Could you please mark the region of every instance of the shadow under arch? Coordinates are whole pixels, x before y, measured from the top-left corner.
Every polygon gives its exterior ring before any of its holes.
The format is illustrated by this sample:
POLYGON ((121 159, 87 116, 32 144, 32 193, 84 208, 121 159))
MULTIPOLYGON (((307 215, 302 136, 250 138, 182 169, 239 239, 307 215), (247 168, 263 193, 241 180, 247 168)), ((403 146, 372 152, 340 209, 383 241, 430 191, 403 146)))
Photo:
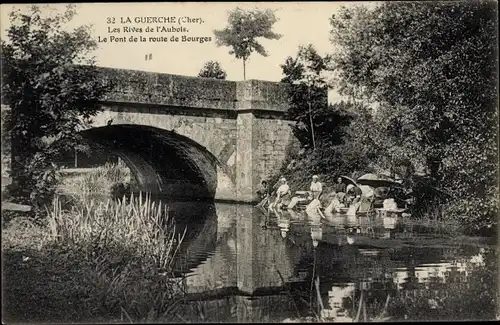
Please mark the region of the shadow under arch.
POLYGON ((218 182, 218 169, 221 165, 217 158, 204 147, 189 138, 164 129, 149 126, 132 124, 119 124, 88 129, 80 132, 81 135, 91 148, 98 147, 122 158, 131 170, 137 181, 137 190, 150 193, 171 199, 214 199, 218 182))
POLYGON ((168 204, 171 215, 174 218, 178 235, 181 234, 187 229, 182 243, 177 248, 177 252, 173 269, 175 276, 180 276, 202 264, 215 250, 217 245, 218 217, 216 206, 213 202, 173 202, 168 204))

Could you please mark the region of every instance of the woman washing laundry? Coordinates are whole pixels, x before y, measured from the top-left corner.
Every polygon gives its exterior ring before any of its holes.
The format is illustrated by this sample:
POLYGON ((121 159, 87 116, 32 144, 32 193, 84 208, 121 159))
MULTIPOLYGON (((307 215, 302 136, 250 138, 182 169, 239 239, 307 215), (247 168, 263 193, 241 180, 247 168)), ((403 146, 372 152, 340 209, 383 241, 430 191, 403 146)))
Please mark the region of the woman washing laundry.
POLYGON ((280 185, 276 191, 276 198, 274 202, 269 205, 269 209, 280 208, 284 205, 288 204, 288 201, 290 197, 290 189, 286 179, 283 176, 280 180, 280 185))
POLYGON ((308 196, 306 197, 294 196, 291 201, 287 208, 289 209, 293 209, 296 205, 297 203, 302 202, 310 202, 314 200, 318 200, 323 190, 322 184, 323 183, 319 182, 319 179, 317 175, 313 175, 309 190, 310 191, 304 192, 306 191, 297 192, 297 194, 305 194, 308 196))
POLYGON ((347 196, 346 194, 347 207, 352 205, 355 204, 361 199, 362 191, 358 186, 355 186, 351 184, 349 184, 346 189, 347 196))
POLYGON ((337 213, 341 212, 341 209, 346 207, 344 203, 346 194, 343 192, 337 192, 325 210, 326 215, 327 214, 331 214, 335 212, 337 213))
MULTIPOLYGON (((338 213, 342 210, 340 209, 345 207, 346 195, 347 190, 346 189, 346 184, 342 182, 342 177, 338 177, 337 179, 337 183, 335 183, 334 188, 334 194, 330 202, 330 203, 325 210, 326 215, 327 214, 331 214, 336 211, 338 213)), ((354 185, 350 185, 351 187, 354 185)))

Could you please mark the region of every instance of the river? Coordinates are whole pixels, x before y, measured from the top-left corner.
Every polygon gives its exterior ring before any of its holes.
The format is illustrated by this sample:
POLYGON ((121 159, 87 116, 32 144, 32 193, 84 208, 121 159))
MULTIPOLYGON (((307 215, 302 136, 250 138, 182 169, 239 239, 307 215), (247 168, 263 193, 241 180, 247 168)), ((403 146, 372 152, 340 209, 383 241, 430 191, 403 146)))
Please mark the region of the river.
POLYGON ((265 213, 252 205, 219 203, 179 203, 170 205, 181 227, 187 225, 189 230, 178 256, 176 269, 185 297, 175 315, 182 321, 227 322, 293 322, 297 321, 410 320, 495 319, 498 274, 497 267, 497 250, 488 238, 468 237, 449 233, 447 225, 438 226, 401 217, 351 217, 336 215, 324 218, 302 212, 265 213))

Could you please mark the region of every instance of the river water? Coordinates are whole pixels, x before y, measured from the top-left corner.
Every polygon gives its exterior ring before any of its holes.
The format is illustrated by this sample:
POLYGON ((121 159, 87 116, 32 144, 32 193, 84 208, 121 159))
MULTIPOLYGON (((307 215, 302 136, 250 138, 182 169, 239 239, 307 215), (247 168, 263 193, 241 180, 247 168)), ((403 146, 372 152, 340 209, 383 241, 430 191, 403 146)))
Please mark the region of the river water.
POLYGON ((450 233, 446 225, 437 226, 399 217, 350 217, 339 215, 325 217, 299 212, 266 213, 250 205, 190 203, 180 203, 171 205, 179 225, 187 225, 189 229, 178 256, 176 270, 186 296, 175 314, 179 321, 230 322, 293 322, 298 321, 409 320, 494 319, 496 314, 498 272, 497 267, 497 252, 494 245, 484 238, 466 237, 450 233))

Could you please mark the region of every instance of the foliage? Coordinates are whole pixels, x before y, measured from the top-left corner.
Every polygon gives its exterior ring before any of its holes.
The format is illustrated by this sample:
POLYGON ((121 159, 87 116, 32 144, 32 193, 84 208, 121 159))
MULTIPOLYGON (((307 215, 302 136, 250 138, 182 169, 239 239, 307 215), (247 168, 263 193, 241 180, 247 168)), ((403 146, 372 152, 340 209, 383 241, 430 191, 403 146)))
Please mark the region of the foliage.
POLYGON ((254 51, 263 56, 268 55, 264 47, 258 42, 257 38, 263 38, 271 40, 278 40, 282 36, 271 31, 273 26, 277 21, 274 11, 269 9, 263 10, 259 9, 245 10, 238 7, 228 13, 228 26, 220 30, 214 30, 217 46, 224 46, 232 48, 228 53, 233 55, 238 59, 242 59, 244 71, 244 80, 246 80, 246 62, 250 56, 254 51))
POLYGON ((12 139, 12 175, 15 187, 14 193, 25 202, 31 202, 38 211, 53 194, 55 185, 58 181, 57 168, 52 162, 62 152, 69 150, 84 151, 85 147, 81 145, 77 131, 95 115, 99 109, 96 102, 108 87, 96 73, 93 60, 87 58, 89 53, 96 48, 97 44, 91 37, 88 26, 79 27, 71 31, 65 31, 66 24, 70 22, 76 13, 73 6, 68 6, 65 11, 45 16, 48 12, 35 5, 26 13, 16 10, 10 13, 10 23, 7 31, 8 41, 2 41, 2 100, 9 104, 10 108, 5 117, 5 126, 12 139))
POLYGON ((121 198, 127 192, 117 192, 118 187, 130 188, 133 178, 129 169, 121 160, 118 164, 106 163, 105 165, 94 168, 91 171, 74 175, 66 174, 63 178, 57 189, 58 193, 68 198, 73 205, 79 206, 91 200, 103 200, 112 199, 117 197, 121 198))
POLYGON ((166 211, 167 207, 155 203, 147 196, 128 200, 103 202, 87 201, 82 208, 64 210, 56 197, 50 210, 44 226, 36 225, 29 219, 14 218, 6 228, 2 228, 2 254, 5 258, 4 271, 9 283, 4 292, 8 302, 5 307, 4 317, 21 317, 20 322, 32 321, 67 322, 81 321, 104 322, 124 321, 131 322, 152 322, 168 319, 182 294, 182 288, 172 278, 172 266, 177 250, 183 239, 182 233, 176 231, 173 220, 166 211), (40 276, 46 280, 40 282, 40 276))
POLYGON ((360 145, 359 133, 355 131, 360 129, 363 120, 355 111, 357 107, 350 103, 340 102, 329 105, 327 110, 323 110, 324 118, 318 114, 315 127, 319 128, 324 125, 324 136, 319 137, 315 149, 308 146, 300 150, 298 154, 288 155, 288 159, 279 174, 287 178, 292 189, 301 189, 309 187, 310 179, 313 174, 318 174, 325 187, 325 192, 329 192, 329 186, 333 185, 340 174, 353 177, 359 176, 363 173, 371 171, 370 159, 373 155, 372 147, 360 145), (326 120, 331 116, 331 121, 326 120))
POLYGON ((308 46, 300 46, 296 58, 288 57, 285 62, 281 66, 284 76, 281 81, 287 85, 290 106, 286 117, 296 122, 293 128, 294 135, 296 136, 303 146, 313 146, 316 138, 321 138, 327 136, 334 128, 331 123, 339 122, 328 105, 327 83, 323 75, 326 69, 328 62, 328 57, 324 58, 319 55, 313 45, 309 44, 308 46))
POLYGON ((203 67, 200 71, 198 75, 199 77, 208 78, 212 78, 216 79, 225 80, 227 75, 227 74, 221 67, 219 62, 215 61, 209 61, 205 63, 203 67))
POLYGON ((4 122, 6 118, 8 108, 7 108, 2 105, 0 121, 1 121, 1 159, 2 159, 1 163, 2 171, 1 170, 2 177, 10 177, 10 157, 11 147, 10 138, 10 134, 4 126, 4 122))
POLYGON ((49 212, 48 225, 51 236, 54 240, 63 241, 64 245, 81 246, 88 248, 104 250, 119 248, 146 259, 150 258, 154 260, 157 269, 164 271, 170 268, 175 247, 175 227, 173 221, 168 219, 167 207, 152 201, 148 195, 136 197, 131 194, 130 200, 124 200, 101 202, 92 200, 88 201, 81 207, 75 208, 70 211, 63 210, 60 201, 55 197, 52 208, 49 212))
POLYGON ((286 167, 281 170, 281 174, 289 178, 290 185, 294 188, 307 188, 312 174, 319 174, 322 182, 326 184, 333 184, 339 175, 352 175, 368 168, 371 160, 377 153, 376 149, 368 140, 367 134, 371 132, 373 119, 367 108, 357 103, 341 101, 333 104, 327 104, 328 81, 326 75, 329 71, 330 56, 321 57, 312 45, 300 47, 296 58, 288 57, 285 64, 281 65, 284 76, 282 81, 288 85, 288 95, 290 107, 287 113, 287 117, 295 122, 291 129, 300 142, 303 149, 301 155, 290 157, 286 167), (314 129, 315 149, 313 145, 312 130, 314 129))
POLYGON ((333 58, 343 94, 352 95, 367 101, 380 103, 371 130, 366 136, 378 150, 376 164, 395 167, 400 162, 405 162, 415 169, 424 165, 430 174, 433 187, 445 190, 452 199, 445 212, 461 218, 475 228, 491 227, 498 210, 497 167, 497 152, 498 148, 497 127, 498 112, 496 104, 497 60, 496 5, 490 1, 469 2, 438 2, 434 3, 408 2, 383 3, 371 10, 365 7, 345 8, 331 19, 331 39, 337 50, 333 58))

